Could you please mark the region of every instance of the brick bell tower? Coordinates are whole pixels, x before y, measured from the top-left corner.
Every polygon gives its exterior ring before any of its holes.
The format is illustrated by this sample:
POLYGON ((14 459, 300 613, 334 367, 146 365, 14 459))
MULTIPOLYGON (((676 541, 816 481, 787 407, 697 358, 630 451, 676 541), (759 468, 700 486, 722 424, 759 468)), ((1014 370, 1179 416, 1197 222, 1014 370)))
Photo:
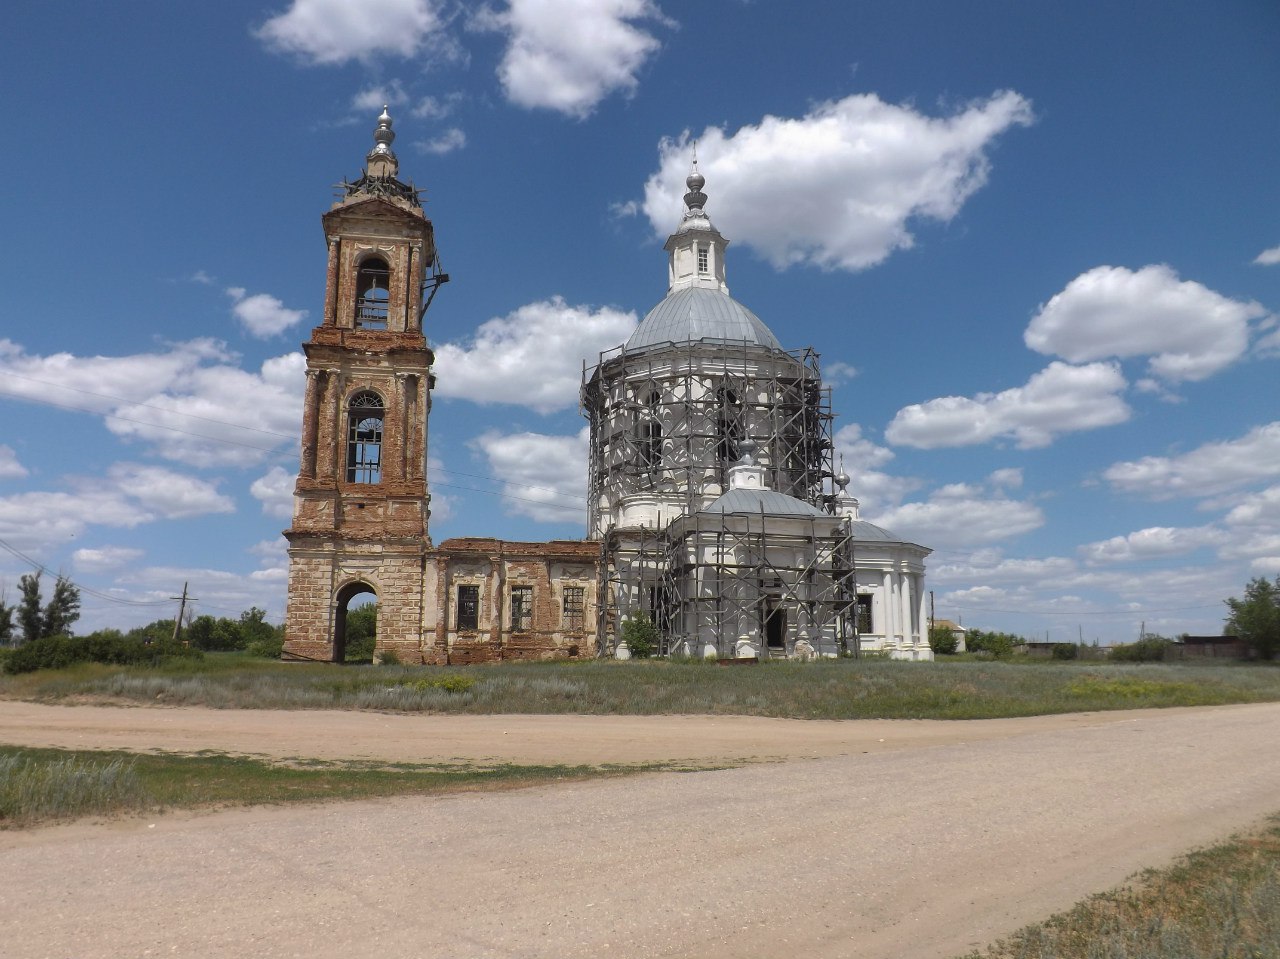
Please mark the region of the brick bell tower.
POLYGON ((285 533, 290 561, 284 658, 342 662, 344 658, 346 610, 352 598, 372 592, 378 598, 377 645, 379 652, 394 650, 404 661, 419 661, 424 626, 424 569, 431 544, 428 532, 430 510, 426 471, 428 416, 431 404, 433 354, 422 332, 422 319, 439 285, 449 278, 439 270, 431 223, 422 210, 418 190, 399 180, 391 118, 384 106, 362 177, 340 185, 343 194, 322 218, 328 254, 324 317, 303 346, 307 359, 301 454, 292 525, 285 533))

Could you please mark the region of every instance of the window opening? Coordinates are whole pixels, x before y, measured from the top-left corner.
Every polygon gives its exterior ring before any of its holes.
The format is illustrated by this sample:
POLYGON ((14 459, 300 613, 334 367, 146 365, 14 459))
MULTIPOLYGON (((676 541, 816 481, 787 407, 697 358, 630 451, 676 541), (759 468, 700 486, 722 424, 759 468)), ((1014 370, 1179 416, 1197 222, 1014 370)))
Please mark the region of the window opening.
POLYGON ((346 481, 350 483, 379 484, 381 479, 381 450, 383 430, 384 410, 382 399, 375 393, 367 391, 353 395, 348 405, 348 437, 346 481))
POLYGON ((583 628, 584 620, 584 587, 566 586, 563 590, 563 601, 562 628, 572 630, 579 630, 583 628))
POLYGON ((699 274, 707 274, 709 271, 709 252, 706 244, 698 244, 697 251, 697 262, 699 274))
POLYGON ((378 257, 371 257, 362 262, 357 273, 356 296, 357 296, 355 324, 358 329, 385 330, 387 325, 389 302, 389 269, 385 260, 378 257))
POLYGON ((872 633, 872 596, 868 594, 859 594, 857 598, 857 630, 859 635, 872 633))
POLYGON ((457 586, 457 630, 478 630, 479 596, 479 585, 466 584, 457 586))
POLYGON ((739 445, 742 438, 742 427, 741 423, 742 409, 738 394, 724 386, 717 389, 717 456, 721 462, 729 464, 736 463, 741 455, 739 445))
POLYGON ((646 470, 661 469, 662 458, 661 395, 656 391, 649 394, 645 402, 645 409, 640 415, 637 440, 640 464, 646 470))
POLYGON ((511 630, 516 631, 530 631, 532 627, 533 601, 533 586, 512 586, 511 591, 511 630))

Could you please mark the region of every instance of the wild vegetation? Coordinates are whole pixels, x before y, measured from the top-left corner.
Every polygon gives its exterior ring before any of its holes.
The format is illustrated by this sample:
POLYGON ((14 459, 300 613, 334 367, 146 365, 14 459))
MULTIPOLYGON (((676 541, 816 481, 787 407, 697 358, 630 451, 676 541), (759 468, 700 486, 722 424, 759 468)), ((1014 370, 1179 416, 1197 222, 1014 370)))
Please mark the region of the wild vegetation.
POLYGON ((346 666, 277 663, 238 653, 209 653, 202 659, 173 659, 148 667, 92 664, 0 677, 0 696, 55 702, 63 700, 201 705, 219 708, 340 708, 453 713, 710 714, 825 719, 886 718, 971 719, 1097 710, 1280 701, 1280 669, 1267 665, 1118 664, 1079 662, 974 660, 923 664, 875 659, 766 663, 725 669, 700 660, 591 661, 462 667, 346 666))
POLYGON ((394 764, 352 761, 338 762, 317 760, 278 762, 212 753, 186 756, 0 747, 0 828, 22 826, 59 819, 178 808, 215 807, 495 789, 666 768, 658 764, 635 767, 597 767, 550 765, 394 764))
POLYGON ((1280 574, 1273 583, 1264 578, 1255 578, 1246 585, 1243 599, 1232 597, 1226 601, 1230 613, 1226 625, 1227 632, 1236 635, 1246 643, 1261 660, 1272 660, 1280 651, 1280 574))
POLYGON ((1192 959, 1219 957, 1246 959, 1274 959, 1280 955, 1280 820, 1278 816, 1264 829, 1188 855, 1168 869, 1146 871, 1122 888, 1091 897, 1069 911, 1023 930, 985 950, 969 954, 964 959, 1192 959))

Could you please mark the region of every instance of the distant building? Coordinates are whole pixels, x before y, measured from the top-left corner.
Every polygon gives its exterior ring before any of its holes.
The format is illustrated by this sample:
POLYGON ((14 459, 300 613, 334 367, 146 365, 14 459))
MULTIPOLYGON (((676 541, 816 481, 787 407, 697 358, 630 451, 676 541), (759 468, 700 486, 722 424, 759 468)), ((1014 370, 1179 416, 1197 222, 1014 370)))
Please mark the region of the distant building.
POLYGON ((930 551, 860 519, 846 476, 833 470, 830 399, 814 350, 785 351, 763 321, 730 297, 725 280, 725 239, 709 222, 697 166, 688 180, 687 212, 667 244, 669 292, 621 347, 603 355, 583 379, 582 408, 590 423, 589 539, 538 543, 462 538, 433 546, 428 533, 430 506, 426 460, 434 358, 423 332, 423 318, 441 282, 433 230, 413 186, 399 180, 391 118, 384 108, 365 170, 322 218, 329 249, 324 314, 308 341, 301 459, 289 542, 290 572, 285 657, 342 661, 347 607, 360 594, 378 596, 377 652, 406 662, 447 663, 628 654, 618 639, 624 619, 644 612, 662 631, 661 652, 720 657, 800 657, 879 649, 899 658, 931 659, 925 616, 924 560, 930 551))

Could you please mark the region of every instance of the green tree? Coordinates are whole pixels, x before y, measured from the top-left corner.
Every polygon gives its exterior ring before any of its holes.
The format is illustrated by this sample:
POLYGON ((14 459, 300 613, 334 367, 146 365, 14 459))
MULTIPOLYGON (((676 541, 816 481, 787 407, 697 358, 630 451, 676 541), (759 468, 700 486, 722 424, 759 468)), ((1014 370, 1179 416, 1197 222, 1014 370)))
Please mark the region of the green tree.
POLYGON ((346 633, 345 658, 347 662, 372 661, 376 644, 376 624, 378 607, 376 602, 368 602, 359 606, 349 608, 346 617, 346 633))
POLYGON ((12 643, 14 624, 13 619, 14 607, 7 604, 5 595, 0 594, 0 645, 7 646, 12 643))
POLYGON ((1225 624, 1226 631, 1237 636, 1247 644, 1260 659, 1272 660, 1280 650, 1280 574, 1273 584, 1264 577, 1255 578, 1246 585, 1243 600, 1233 597, 1225 601, 1231 612, 1225 624))
POLYGON ((52 595, 42 612, 41 637, 56 636, 72 636, 71 626, 80 618, 80 590, 69 578, 60 574, 56 580, 52 595))
POLYGON ((43 619, 41 601, 40 581, 41 573, 37 572, 33 574, 23 574, 19 580, 19 589, 21 597, 17 610, 18 621, 22 634, 23 642, 31 642, 42 637, 43 619))
POLYGON ((653 655, 658 649, 660 635, 657 628, 646 614, 640 613, 624 621, 622 631, 622 639, 626 644, 632 658, 647 658, 653 655))
POLYGON ((948 655, 955 654, 958 648, 959 641, 952 629, 946 626, 934 625, 929 628, 928 640, 932 651, 936 654, 948 655))
POLYGON ((966 635, 966 648, 972 652, 987 652, 996 659, 1006 658, 1011 655, 1016 647, 1025 645, 1025 640, 1015 635, 1001 632, 985 631, 978 629, 970 629, 966 635))

